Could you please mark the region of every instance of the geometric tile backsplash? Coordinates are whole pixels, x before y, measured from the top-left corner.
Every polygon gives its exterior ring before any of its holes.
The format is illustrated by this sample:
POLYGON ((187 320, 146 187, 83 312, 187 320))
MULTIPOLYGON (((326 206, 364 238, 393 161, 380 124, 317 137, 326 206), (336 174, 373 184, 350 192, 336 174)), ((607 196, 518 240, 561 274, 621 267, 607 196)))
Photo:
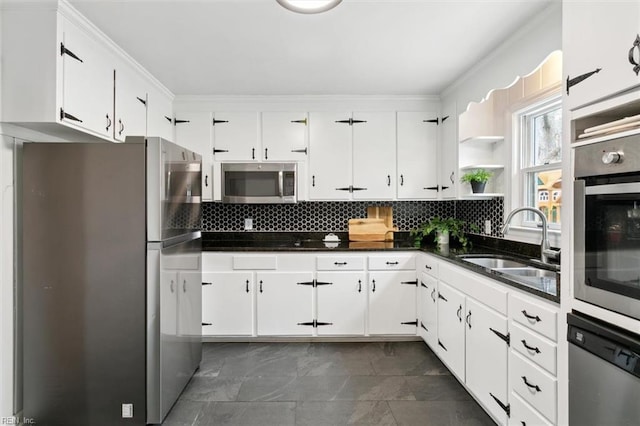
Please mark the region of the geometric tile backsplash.
POLYGON ((410 231, 434 216, 453 217, 478 224, 481 234, 484 229, 484 220, 488 219, 492 220, 492 235, 497 236, 498 224, 502 222, 503 206, 502 197, 489 200, 414 201, 356 201, 300 202, 292 204, 242 204, 202 203, 202 230, 208 232, 239 232, 244 230, 244 218, 253 218, 254 231, 261 232, 348 232, 348 219, 366 217, 367 206, 393 206, 394 225, 401 231, 410 231))

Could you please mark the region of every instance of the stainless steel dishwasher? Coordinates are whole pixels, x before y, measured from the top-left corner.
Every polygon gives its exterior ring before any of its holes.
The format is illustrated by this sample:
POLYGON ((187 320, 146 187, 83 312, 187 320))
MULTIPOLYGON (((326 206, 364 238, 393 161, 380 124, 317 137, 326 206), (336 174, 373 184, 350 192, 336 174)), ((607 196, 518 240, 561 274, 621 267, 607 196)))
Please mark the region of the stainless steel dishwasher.
POLYGON ((588 316, 575 312, 567 315, 568 327, 569 357, 569 425, 619 426, 628 425, 638 426, 640 419, 640 405, 638 401, 640 394, 640 336, 588 316))

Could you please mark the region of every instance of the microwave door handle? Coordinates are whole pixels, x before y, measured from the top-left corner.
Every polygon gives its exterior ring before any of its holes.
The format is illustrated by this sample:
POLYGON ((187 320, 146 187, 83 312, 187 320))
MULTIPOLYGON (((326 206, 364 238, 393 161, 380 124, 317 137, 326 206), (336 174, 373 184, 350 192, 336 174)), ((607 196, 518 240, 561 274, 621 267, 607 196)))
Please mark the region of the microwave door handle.
POLYGON ((574 226, 574 282, 576 295, 581 294, 584 296, 586 275, 585 272, 585 252, 586 248, 585 243, 585 231, 586 221, 585 217, 586 211, 586 188, 585 181, 577 179, 574 183, 574 226))
POLYGON ((279 171, 278 173, 278 177, 279 189, 278 187, 279 193, 279 197, 283 198, 283 189, 284 181, 283 183, 284 176, 283 171, 279 171))

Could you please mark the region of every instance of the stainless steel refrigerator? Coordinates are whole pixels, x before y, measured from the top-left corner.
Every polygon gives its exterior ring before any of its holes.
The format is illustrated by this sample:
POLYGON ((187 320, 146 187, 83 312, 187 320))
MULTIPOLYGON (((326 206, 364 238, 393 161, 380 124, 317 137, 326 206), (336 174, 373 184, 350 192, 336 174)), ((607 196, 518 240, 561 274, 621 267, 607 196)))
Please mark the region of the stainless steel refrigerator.
POLYGON ((135 137, 122 144, 102 143, 28 143, 24 145, 23 168, 23 255, 24 417, 44 425, 139 425, 161 423, 199 365, 201 358, 201 157, 163 139, 135 137))

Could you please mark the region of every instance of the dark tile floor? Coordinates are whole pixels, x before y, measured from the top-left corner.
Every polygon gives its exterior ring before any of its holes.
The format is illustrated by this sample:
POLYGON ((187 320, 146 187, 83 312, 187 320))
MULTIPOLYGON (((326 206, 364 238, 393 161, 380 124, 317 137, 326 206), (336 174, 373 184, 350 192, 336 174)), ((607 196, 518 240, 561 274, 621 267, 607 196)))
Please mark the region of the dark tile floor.
POLYGON ((258 425, 263 426, 308 425, 413 425, 428 426, 465 425, 495 425, 490 418, 470 396, 423 342, 349 343, 319 343, 205 343, 201 366, 164 422, 164 426, 258 425))

